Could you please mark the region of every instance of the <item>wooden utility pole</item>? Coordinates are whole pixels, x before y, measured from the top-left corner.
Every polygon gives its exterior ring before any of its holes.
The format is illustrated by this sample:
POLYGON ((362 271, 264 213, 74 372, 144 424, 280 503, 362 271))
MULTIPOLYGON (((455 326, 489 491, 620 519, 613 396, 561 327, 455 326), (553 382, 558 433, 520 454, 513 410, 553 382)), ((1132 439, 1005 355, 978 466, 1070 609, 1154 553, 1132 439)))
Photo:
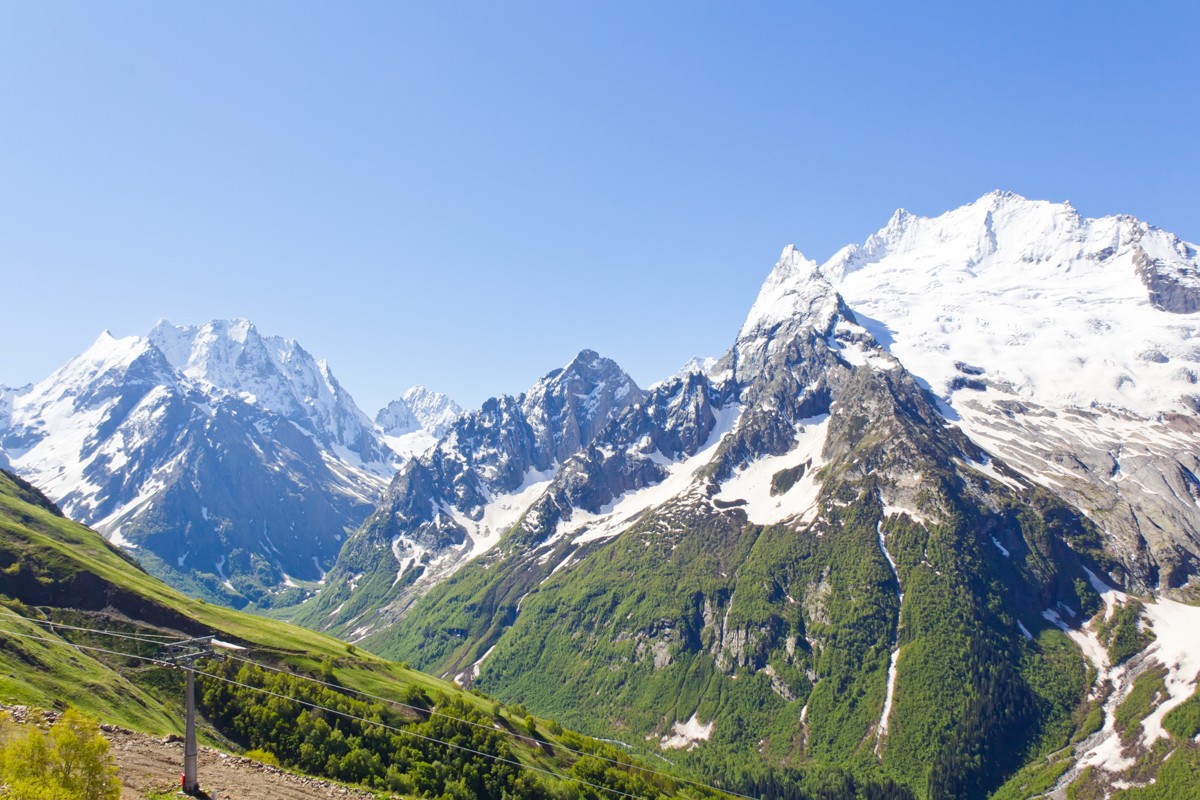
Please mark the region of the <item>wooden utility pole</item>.
POLYGON ((195 726, 194 663, 198 658, 221 658, 212 648, 213 636, 205 636, 165 645, 165 660, 186 671, 186 711, 184 753, 184 769, 181 788, 185 793, 194 795, 199 793, 197 747, 195 726))

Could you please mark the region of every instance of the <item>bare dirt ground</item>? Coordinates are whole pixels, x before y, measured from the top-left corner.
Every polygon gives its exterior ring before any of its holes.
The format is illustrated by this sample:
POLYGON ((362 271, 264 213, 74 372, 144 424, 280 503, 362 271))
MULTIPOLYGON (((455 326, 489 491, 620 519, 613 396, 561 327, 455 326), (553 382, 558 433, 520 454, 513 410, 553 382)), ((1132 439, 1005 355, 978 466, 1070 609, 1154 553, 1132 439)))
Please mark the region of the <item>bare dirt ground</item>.
MULTIPOLYGON (((376 794, 284 771, 246 758, 231 755, 201 746, 198 753, 198 776, 203 795, 211 800, 307 800, 311 798, 334 798, 350 800, 374 800, 376 794)), ((179 737, 153 737, 110 725, 101 725, 101 731, 108 740, 122 786, 121 800, 145 800, 149 796, 171 795, 179 789, 183 762, 183 743, 179 737)), ((13 720, 21 724, 35 724, 45 729, 57 719, 57 713, 30 709, 24 706, 0 706, 0 711, 8 712, 13 720)))
MULTIPOLYGON (((200 747, 198 762, 198 774, 201 788, 209 798, 224 800, 306 800, 310 798, 374 798, 370 793, 287 772, 243 758, 200 747)), ((183 759, 183 743, 143 735, 119 729, 104 730, 110 742, 110 751, 116 761, 122 786, 122 800, 144 800, 150 792, 164 792, 179 788, 183 759)))

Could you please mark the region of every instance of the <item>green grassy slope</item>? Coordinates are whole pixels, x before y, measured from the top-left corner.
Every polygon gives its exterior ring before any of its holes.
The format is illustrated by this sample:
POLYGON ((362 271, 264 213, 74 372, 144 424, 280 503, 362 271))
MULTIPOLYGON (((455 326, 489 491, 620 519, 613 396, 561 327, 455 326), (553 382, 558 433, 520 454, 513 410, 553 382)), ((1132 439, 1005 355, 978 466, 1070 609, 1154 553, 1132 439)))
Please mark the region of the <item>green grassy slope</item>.
POLYGON ((636 768, 630 773, 626 755, 494 701, 318 633, 184 597, 146 573, 96 533, 66 519, 30 485, 0 469, 0 702, 56 708, 72 705, 101 720, 153 734, 181 732, 182 673, 136 657, 155 657, 160 648, 145 640, 115 638, 60 626, 120 632, 136 637, 209 635, 248 648, 235 654, 334 684, 328 688, 230 661, 223 664, 201 662, 200 668, 231 679, 370 719, 363 724, 211 679, 198 680, 198 701, 203 714, 201 738, 227 749, 256 747, 270 751, 293 768, 406 794, 548 798, 610 796, 582 786, 579 780, 641 796, 717 797, 715 793, 636 768), (410 703, 409 710, 345 694, 335 686, 410 703), (491 758, 443 747, 428 738, 450 741, 490 754, 491 758))
POLYGON ((710 738, 694 750, 664 754, 744 789, 826 770, 843 770, 862 783, 895 784, 919 798, 985 797, 1026 766, 1065 747, 1088 714, 1088 673, 1081 653, 1042 617, 1042 609, 1061 603, 1090 616, 1100 605, 1081 567, 1100 558, 1099 534, 1091 524, 1036 485, 1018 488, 965 467, 950 433, 917 421, 923 396, 892 373, 863 371, 831 423, 815 522, 796 525, 757 526, 736 509, 721 512, 701 494, 683 495, 649 512, 619 536, 592 544, 556 572, 561 557, 524 545, 520 525, 489 554, 469 564, 415 603, 401 625, 374 635, 363 644, 432 672, 456 674, 488 652, 474 686, 597 735, 619 738, 649 753, 687 719, 713 725, 710 738), (908 494, 912 512, 889 513, 882 498, 908 494), (897 655, 892 703, 886 703, 890 659, 897 655))
MULTIPOLYGON (((462 691, 449 683, 357 649, 337 639, 299 627, 190 599, 142 571, 134 562, 90 529, 62 517, 37 491, 13 475, 0 470, 0 594, 15 601, 0 611, 0 627, 55 640, 60 636, 51 629, 13 618, 14 609, 32 616, 27 607, 39 607, 48 618, 88 627, 124 630, 129 633, 166 631, 189 636, 215 635, 222 640, 251 648, 254 656, 304 673, 317 675, 323 661, 335 658, 341 667, 338 674, 347 687, 374 692, 403 690, 411 685, 450 696, 460 696, 479 710, 490 709, 490 701, 462 691)), ((11 637, 0 651, 0 661, 6 668, 0 678, 0 701, 54 706, 69 702, 90 713, 151 733, 175 731, 178 717, 92 655, 49 642, 11 637), (83 690, 103 683, 102 693, 83 690)), ((116 640, 93 637, 83 643, 100 648, 116 648, 116 640)), ((136 654, 154 655, 153 647, 136 654)))

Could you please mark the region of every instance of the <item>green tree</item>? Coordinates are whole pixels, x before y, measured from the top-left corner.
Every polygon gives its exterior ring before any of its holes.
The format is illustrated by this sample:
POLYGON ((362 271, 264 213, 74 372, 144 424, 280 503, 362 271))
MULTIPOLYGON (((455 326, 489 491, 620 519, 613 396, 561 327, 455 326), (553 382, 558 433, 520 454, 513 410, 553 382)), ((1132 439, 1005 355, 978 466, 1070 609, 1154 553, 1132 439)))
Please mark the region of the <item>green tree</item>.
POLYGON ((73 709, 68 709, 51 728, 48 736, 32 725, 22 729, 6 719, 0 720, 0 782, 6 786, 6 797, 16 800, 116 800, 121 793, 116 768, 111 759, 107 740, 101 735, 95 722, 73 709))

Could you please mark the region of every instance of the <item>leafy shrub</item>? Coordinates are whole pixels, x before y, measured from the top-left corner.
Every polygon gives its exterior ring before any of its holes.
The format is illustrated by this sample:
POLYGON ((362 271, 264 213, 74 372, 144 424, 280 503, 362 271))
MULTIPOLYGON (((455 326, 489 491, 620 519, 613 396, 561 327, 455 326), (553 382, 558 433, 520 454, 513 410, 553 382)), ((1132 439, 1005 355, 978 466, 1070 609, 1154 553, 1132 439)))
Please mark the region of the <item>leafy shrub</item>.
POLYGON ((116 775, 117 770, 108 752, 108 741, 100 734, 96 723, 73 709, 68 709, 53 725, 47 735, 34 726, 17 726, 5 717, 0 718, 0 783, 5 786, 4 797, 55 800, 115 800, 120 797, 121 787, 116 775))
POLYGON ((1193 739, 1200 734, 1200 688, 1196 693, 1166 715, 1163 720, 1164 728, 1173 736, 1181 740, 1193 739))
POLYGON ((1144 606, 1140 601, 1131 600, 1116 607, 1110 620, 1101 620, 1097 625, 1097 632, 1102 641, 1105 641, 1111 663, 1115 665, 1121 664, 1146 647, 1154 638, 1153 633, 1140 629, 1139 622, 1144 606))

